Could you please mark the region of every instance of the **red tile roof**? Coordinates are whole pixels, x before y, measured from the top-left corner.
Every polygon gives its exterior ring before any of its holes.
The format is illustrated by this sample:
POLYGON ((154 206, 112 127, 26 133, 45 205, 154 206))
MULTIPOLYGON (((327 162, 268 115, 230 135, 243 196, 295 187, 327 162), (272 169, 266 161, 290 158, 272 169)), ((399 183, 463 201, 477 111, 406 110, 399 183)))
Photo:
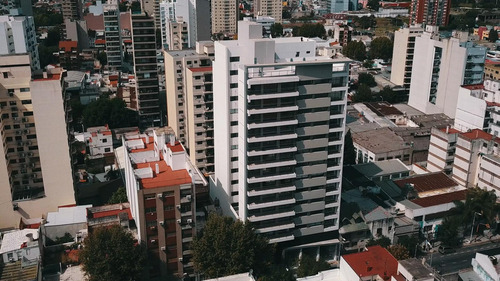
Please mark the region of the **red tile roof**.
POLYGON ((196 68, 189 68, 189 70, 191 70, 193 72, 203 72, 212 71, 212 67, 200 67, 196 68))
POLYGON ((458 186, 458 184, 452 179, 442 172, 437 172, 439 173, 434 173, 418 175, 403 179, 394 181, 394 183, 400 187, 400 188, 404 188, 406 184, 413 184, 416 191, 419 192, 425 192, 429 191, 436 190, 458 186))
POLYGON ((96 43, 94 44, 103 45, 106 43, 105 39, 96 39, 95 42, 96 43))
MULTIPOLYGON (((449 134, 461 133, 462 132, 458 130, 453 128, 448 128, 448 135, 449 134)), ((439 130, 446 133, 447 129, 447 128, 442 128, 439 130)))
MULTIPOLYGON (((493 139, 493 135, 490 134, 483 131, 479 129, 474 129, 469 132, 463 133, 462 132, 461 136, 467 139, 471 140, 482 139, 487 141, 491 141, 493 139)), ((495 138, 496 143, 500 143, 500 139, 499 138, 495 138)))
POLYGON ((60 80, 61 75, 59 73, 57 74, 47 74, 47 78, 38 78, 32 80, 34 81, 41 81, 56 80, 60 80))
POLYGON ((104 30, 104 22, 103 15, 96 16, 92 14, 88 14, 84 16, 84 20, 85 20, 87 24, 87 28, 91 30, 97 31, 98 30, 104 30))
POLYGON ((60 51, 61 49, 65 51, 66 52, 70 52, 72 48, 77 48, 78 44, 78 42, 76 41, 60 41, 59 43, 59 47, 60 51))
POLYGON ((113 210, 109 210, 97 212, 92 213, 92 218, 100 218, 105 217, 116 216, 121 213, 126 212, 128 215, 129 220, 132 220, 133 218, 131 214, 130 208, 124 208, 123 210, 117 209, 113 210))
POLYGON ((484 85, 482 84, 477 84, 473 85, 464 85, 461 87, 471 90, 475 90, 484 89, 484 85))
POLYGON ((398 265, 398 261, 384 248, 378 245, 376 246, 367 247, 367 251, 345 255, 342 257, 349 265, 356 274, 361 278, 379 275, 384 280, 390 280, 392 275, 398 280, 400 280, 400 276, 397 271, 398 265))
POLYGON ((461 190, 459 191, 451 192, 438 195, 415 199, 410 202, 412 202, 422 207, 428 207, 433 206, 450 203, 457 201, 465 200, 466 198, 466 194, 467 190, 461 190))
POLYGON ((187 170, 185 169, 173 171, 170 166, 167 165, 165 161, 162 160, 158 161, 154 161, 146 163, 140 163, 135 165, 137 169, 152 167, 154 174, 153 178, 148 178, 140 179, 140 181, 142 188, 147 189, 163 187, 179 185, 192 183, 192 180, 187 170), (160 173, 156 174, 155 169, 156 164, 160 165, 159 166, 160 173))
POLYGON ((183 148, 179 141, 176 141, 174 145, 175 146, 170 145, 170 143, 167 144, 167 147, 173 152, 181 152, 185 150, 183 148))

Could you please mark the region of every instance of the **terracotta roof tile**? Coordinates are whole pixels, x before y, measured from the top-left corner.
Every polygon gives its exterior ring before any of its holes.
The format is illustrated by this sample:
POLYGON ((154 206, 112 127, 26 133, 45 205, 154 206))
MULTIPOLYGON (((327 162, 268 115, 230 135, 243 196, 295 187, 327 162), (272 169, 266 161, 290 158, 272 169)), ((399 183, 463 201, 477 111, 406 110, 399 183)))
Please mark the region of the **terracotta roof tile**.
POLYGON ((400 188, 404 188, 406 184, 414 184, 414 187, 417 192, 425 192, 433 190, 437 190, 441 189, 454 187, 459 185, 455 181, 442 172, 434 173, 428 174, 418 175, 403 179, 394 181, 394 183, 400 187, 400 188))
POLYGON ((379 275, 384 280, 390 280, 392 276, 399 280, 396 276, 398 276, 397 270, 398 266, 398 261, 385 249, 378 245, 376 246, 367 247, 367 251, 345 255, 342 257, 349 265, 353 270, 361 279, 370 276, 379 275))

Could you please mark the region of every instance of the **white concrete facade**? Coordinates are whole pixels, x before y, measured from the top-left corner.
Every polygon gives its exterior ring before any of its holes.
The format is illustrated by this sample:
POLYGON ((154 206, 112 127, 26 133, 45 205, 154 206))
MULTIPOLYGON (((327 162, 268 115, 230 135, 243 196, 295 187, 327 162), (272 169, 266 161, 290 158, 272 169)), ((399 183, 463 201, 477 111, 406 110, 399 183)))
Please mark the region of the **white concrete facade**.
POLYGON ((423 27, 416 25, 418 26, 411 26, 407 28, 402 28, 396 31, 394 35, 394 41, 392 63, 390 81, 395 84, 409 89, 411 81, 411 77, 416 37, 419 37, 423 32, 423 27))
POLYGON ((443 129, 432 128, 427 163, 427 169, 431 172, 437 172, 442 171, 447 174, 451 174, 453 166, 454 158, 456 147, 457 137, 459 133, 458 131, 449 128, 443 129))
POLYGON ((38 48, 34 23, 34 19, 30 16, 26 17, 22 16, 0 16, 0 55, 17 54, 23 54, 27 53, 30 54, 31 65, 31 69, 34 70, 40 69, 40 64, 38 52, 38 48))
POLYGON ((345 112, 348 69, 348 62, 315 56, 315 41, 303 41, 299 38, 262 39, 262 26, 254 22, 240 21, 239 26, 239 38, 235 41, 219 41, 215 43, 214 82, 214 102, 215 152, 215 176, 211 195, 218 198, 225 213, 241 220, 251 220, 258 232, 266 235, 271 243, 289 241, 304 236, 338 230, 338 208, 340 201, 343 143, 345 125, 344 118, 345 112))
POLYGON ((415 48, 413 66, 411 78, 410 93, 408 104, 413 107, 427 114, 439 113, 443 113, 454 119, 455 116, 458 97, 458 92, 461 85, 470 85, 482 83, 485 56, 487 48, 475 46, 470 42, 461 42, 459 38, 441 38, 436 27, 431 26, 427 26, 425 32, 415 40, 415 48))
POLYGON ((160 15, 162 46, 165 50, 180 50, 195 47, 197 36, 197 12, 196 1, 190 0, 180 0, 178 1, 168 0, 160 3, 160 15), (184 48, 182 43, 186 46, 184 48))

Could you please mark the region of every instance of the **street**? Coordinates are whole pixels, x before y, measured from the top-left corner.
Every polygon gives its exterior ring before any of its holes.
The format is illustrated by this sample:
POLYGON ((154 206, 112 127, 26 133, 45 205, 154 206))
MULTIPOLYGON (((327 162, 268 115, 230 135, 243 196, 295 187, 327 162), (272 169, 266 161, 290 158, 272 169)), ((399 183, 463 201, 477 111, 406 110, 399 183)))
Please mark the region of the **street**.
POLYGON ((463 247, 456 249, 456 252, 443 255, 437 251, 433 253, 426 256, 426 263, 430 265, 440 272, 443 275, 451 274, 452 273, 456 273, 460 270, 470 268, 472 259, 477 252, 488 250, 498 251, 496 254, 500 254, 500 244, 496 243, 487 243, 485 244, 475 245, 467 247, 463 247))

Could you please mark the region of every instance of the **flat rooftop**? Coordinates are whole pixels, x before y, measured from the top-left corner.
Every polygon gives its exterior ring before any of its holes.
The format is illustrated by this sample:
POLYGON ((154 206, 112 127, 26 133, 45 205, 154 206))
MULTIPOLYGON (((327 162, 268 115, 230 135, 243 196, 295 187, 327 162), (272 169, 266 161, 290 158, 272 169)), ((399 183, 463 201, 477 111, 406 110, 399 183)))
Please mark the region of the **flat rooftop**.
POLYGON ((429 114, 425 115, 425 114, 417 116, 413 116, 412 115, 411 120, 421 127, 428 127, 426 128, 435 127, 440 127, 453 126, 454 122, 454 120, 446 115, 442 113, 439 114, 429 114))
POLYGON ((403 115, 403 112, 402 112, 398 109, 387 102, 372 102, 368 103, 364 103, 367 107, 379 116, 384 117, 384 116, 393 115, 403 115))
POLYGON ((401 160, 397 159, 391 159, 387 160, 355 165, 353 167, 362 174, 369 178, 385 175, 397 173, 409 172, 410 170, 401 160))
POLYGON ((442 194, 411 200, 411 202, 419 206, 424 207, 428 207, 445 204, 452 203, 456 201, 461 201, 466 199, 466 196, 467 190, 463 189, 465 190, 461 190, 442 194))
POLYGON ((423 265, 421 260, 414 258, 409 258, 411 259, 401 260, 399 261, 400 265, 404 267, 413 277, 416 280, 428 278, 431 276, 433 272, 423 265))
POLYGON ((405 149, 409 149, 410 147, 400 136, 396 135, 393 131, 388 128, 380 128, 374 130, 352 133, 353 142, 372 152, 376 154, 402 150, 405 149))

